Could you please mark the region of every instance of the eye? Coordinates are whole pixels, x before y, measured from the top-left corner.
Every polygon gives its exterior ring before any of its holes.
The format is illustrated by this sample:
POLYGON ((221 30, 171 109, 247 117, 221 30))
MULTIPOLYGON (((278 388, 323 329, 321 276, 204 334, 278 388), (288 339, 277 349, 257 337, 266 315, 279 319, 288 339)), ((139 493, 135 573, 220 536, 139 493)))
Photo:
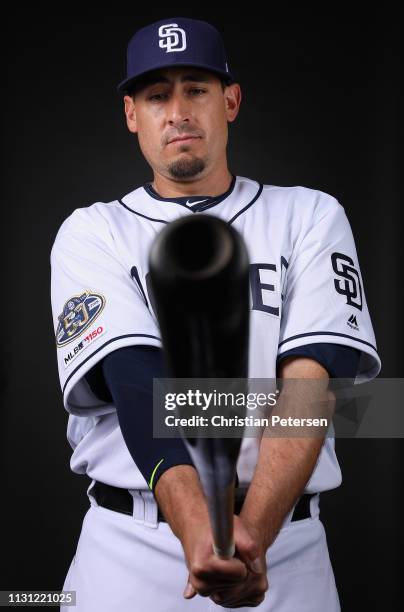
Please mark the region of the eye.
MULTIPOLYGON (((162 101, 167 98, 168 94, 166 93, 156 93, 148 97, 149 100, 152 101, 158 102, 162 101)), ((187 92, 193 96, 199 96, 206 92, 206 90, 202 88, 192 88, 188 90, 189 91, 187 92)))
POLYGON ((167 94, 161 93, 159 94, 155 94, 149 97, 150 100, 154 100, 159 101, 163 99, 163 97, 167 94))

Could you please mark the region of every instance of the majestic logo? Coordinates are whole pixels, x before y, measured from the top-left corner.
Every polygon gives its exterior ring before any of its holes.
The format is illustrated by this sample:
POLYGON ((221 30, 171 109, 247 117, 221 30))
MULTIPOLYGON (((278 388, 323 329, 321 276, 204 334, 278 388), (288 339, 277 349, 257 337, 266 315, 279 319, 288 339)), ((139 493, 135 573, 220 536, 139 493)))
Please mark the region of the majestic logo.
POLYGON ((353 260, 348 256, 338 252, 334 252, 331 256, 332 267, 337 276, 346 280, 333 279, 335 288, 338 293, 346 296, 348 305, 353 306, 362 311, 362 289, 359 275, 356 269, 355 269, 353 260))
POLYGON ((94 321, 101 313, 105 305, 106 300, 101 294, 95 293, 89 290, 85 290, 84 294, 72 296, 64 305, 62 312, 58 317, 59 322, 56 332, 56 343, 58 347, 64 346, 72 341, 84 332, 94 321))
POLYGON ((359 327, 357 321, 356 316, 352 314, 349 318, 347 322, 347 325, 352 329, 359 331, 359 327))
POLYGON ((184 51, 186 48, 186 35, 183 29, 178 27, 178 24, 172 23, 174 24, 165 24, 159 27, 159 33, 159 47, 162 49, 166 49, 166 53, 184 51))

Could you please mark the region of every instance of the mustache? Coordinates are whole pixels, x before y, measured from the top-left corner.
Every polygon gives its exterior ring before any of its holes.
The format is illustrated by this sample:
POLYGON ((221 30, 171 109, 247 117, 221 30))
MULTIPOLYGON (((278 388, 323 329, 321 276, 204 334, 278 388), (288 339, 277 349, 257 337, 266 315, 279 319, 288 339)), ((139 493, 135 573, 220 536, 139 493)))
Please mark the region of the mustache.
POLYGON ((171 141, 176 138, 189 137, 202 137, 202 134, 198 131, 193 131, 186 130, 178 132, 167 134, 164 140, 164 144, 168 144, 171 141))

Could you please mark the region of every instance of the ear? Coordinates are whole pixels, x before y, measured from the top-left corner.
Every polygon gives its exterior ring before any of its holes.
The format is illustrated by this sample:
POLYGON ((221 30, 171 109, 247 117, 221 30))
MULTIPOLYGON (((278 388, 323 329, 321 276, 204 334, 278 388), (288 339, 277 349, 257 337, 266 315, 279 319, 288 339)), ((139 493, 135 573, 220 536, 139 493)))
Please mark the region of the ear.
POLYGON ((126 116, 126 120, 127 126, 130 132, 135 133, 138 131, 137 128, 136 111, 134 102, 132 97, 128 95, 124 95, 124 111, 126 116))
POLYGON ((237 83, 233 83, 225 88, 224 93, 225 106, 225 110, 228 122, 233 122, 236 118, 238 114, 242 98, 240 85, 237 83))

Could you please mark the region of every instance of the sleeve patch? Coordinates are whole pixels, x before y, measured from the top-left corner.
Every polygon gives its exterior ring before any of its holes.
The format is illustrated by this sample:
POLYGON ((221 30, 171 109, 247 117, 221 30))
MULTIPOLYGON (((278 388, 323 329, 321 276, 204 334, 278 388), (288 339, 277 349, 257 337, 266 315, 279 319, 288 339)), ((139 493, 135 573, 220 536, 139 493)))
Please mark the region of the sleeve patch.
POLYGON ((359 274, 355 268, 352 258, 342 253, 334 252, 331 256, 332 266, 335 273, 339 278, 334 278, 334 285, 337 292, 342 295, 346 295, 346 303, 359 309, 362 310, 362 289, 359 274))
POLYGON ((58 317, 58 324, 56 332, 56 343, 58 348, 65 346, 77 338, 93 324, 95 320, 101 313, 104 308, 106 301, 104 296, 87 289, 80 295, 74 295, 66 301, 63 307, 62 312, 58 317))

